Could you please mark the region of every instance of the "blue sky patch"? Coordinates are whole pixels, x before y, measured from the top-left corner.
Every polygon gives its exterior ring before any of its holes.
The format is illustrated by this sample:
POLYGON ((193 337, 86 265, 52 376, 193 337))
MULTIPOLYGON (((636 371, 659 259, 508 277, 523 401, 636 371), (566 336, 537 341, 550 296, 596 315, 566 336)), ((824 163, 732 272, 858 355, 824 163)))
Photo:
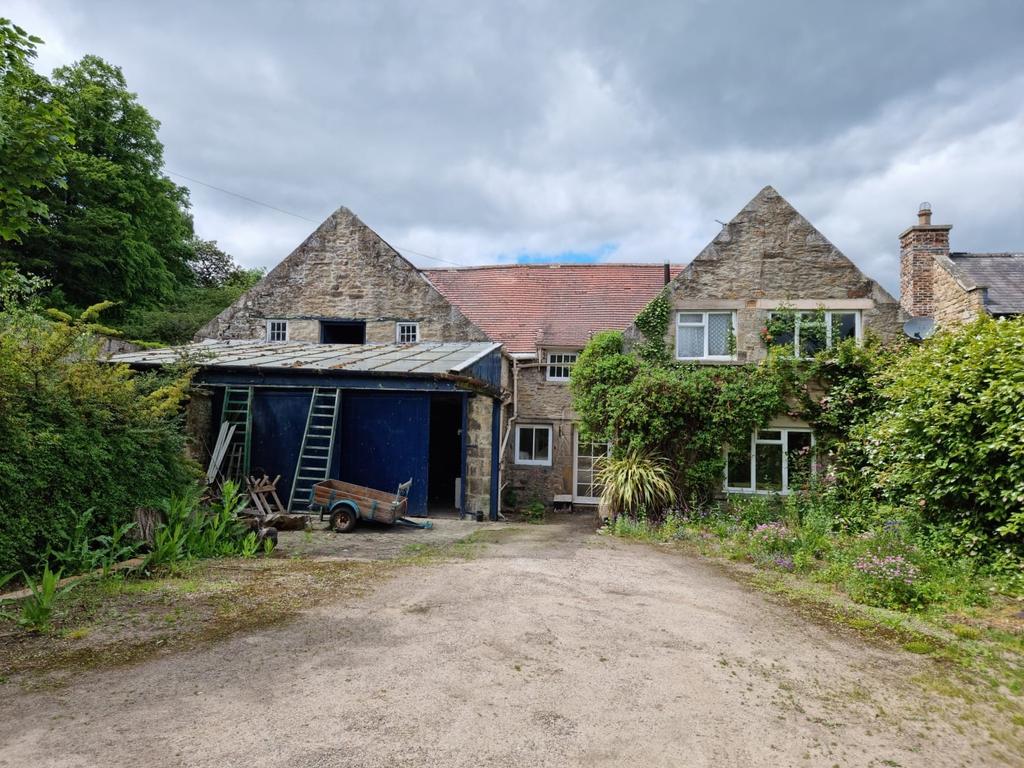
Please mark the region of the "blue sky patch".
MULTIPOLYGON (((574 264, 584 264, 595 263, 606 260, 610 256, 617 251, 619 247, 618 243, 605 242, 588 251, 578 251, 570 250, 552 253, 521 251, 510 258, 517 264, 547 264, 551 263, 574 264)), ((499 261, 505 261, 508 256, 499 257, 499 261)))

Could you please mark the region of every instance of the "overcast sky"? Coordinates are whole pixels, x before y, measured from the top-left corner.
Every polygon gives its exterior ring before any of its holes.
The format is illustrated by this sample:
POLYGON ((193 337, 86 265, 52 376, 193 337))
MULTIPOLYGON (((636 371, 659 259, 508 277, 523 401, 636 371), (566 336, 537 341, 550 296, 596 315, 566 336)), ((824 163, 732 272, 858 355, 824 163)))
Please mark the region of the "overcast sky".
MULTIPOLYGON (((931 201, 937 223, 951 223, 953 250, 1024 250, 1024 3, 1020 0, 818 1, 522 2, 199 2, 6 0, 2 13, 45 40, 37 65, 42 72, 93 52, 122 67, 132 90, 161 122, 167 169, 319 221, 344 204, 420 266, 444 265, 411 250, 461 264, 553 257, 688 262, 763 185, 772 184, 864 270, 895 292, 898 272, 897 234, 914 221, 918 202, 931 201)), ((316 225, 171 176, 191 189, 197 230, 249 266, 273 266, 316 225)))

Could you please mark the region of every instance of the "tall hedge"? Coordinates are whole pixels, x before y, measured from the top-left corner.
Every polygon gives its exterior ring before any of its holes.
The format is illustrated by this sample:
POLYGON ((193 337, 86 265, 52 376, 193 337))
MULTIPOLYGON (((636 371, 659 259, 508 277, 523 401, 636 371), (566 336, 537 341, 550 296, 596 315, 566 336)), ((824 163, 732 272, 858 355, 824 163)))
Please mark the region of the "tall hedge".
POLYGON ((871 480, 879 493, 892 503, 917 505, 928 522, 956 525, 965 541, 1024 552, 1024 318, 1005 320, 984 318, 958 329, 940 333, 883 371, 876 379, 881 388, 877 409, 857 435, 864 445, 871 480))
MULTIPOLYGON (((154 504, 187 484, 194 473, 183 452, 184 440, 179 406, 189 378, 184 374, 168 381, 135 374, 125 367, 103 362, 86 317, 70 322, 51 320, 18 306, 10 291, 3 292, 4 271, 0 269, 0 573, 37 567, 49 547, 59 547, 77 512, 93 507, 94 533, 108 532, 110 524, 128 521, 137 506, 154 504)), ((8 288, 14 277, 7 271, 8 288)))

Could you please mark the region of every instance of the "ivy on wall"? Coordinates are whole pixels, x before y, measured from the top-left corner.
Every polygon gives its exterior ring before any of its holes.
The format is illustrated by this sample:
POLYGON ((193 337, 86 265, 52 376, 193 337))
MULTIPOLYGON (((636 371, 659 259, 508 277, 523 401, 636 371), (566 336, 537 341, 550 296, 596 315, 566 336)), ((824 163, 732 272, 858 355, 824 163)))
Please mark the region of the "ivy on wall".
POLYGON ((778 357, 760 365, 712 366, 679 363, 670 359, 664 340, 670 307, 656 300, 644 310, 643 325, 636 323, 644 337, 629 354, 624 351, 622 332, 608 332, 596 335, 582 352, 572 372, 571 388, 575 410, 580 414, 582 430, 595 439, 612 441, 617 455, 633 450, 668 458, 674 468, 677 496, 684 505, 702 505, 720 488, 724 469, 723 447, 732 444, 747 446, 751 432, 779 413, 793 410, 802 383, 801 370, 795 360, 778 357))
POLYGON ((642 360, 653 363, 665 364, 670 362, 671 358, 665 343, 665 339, 671 318, 672 309, 667 295, 664 291, 648 303, 635 319, 634 324, 642 336, 642 340, 634 344, 634 351, 642 360))

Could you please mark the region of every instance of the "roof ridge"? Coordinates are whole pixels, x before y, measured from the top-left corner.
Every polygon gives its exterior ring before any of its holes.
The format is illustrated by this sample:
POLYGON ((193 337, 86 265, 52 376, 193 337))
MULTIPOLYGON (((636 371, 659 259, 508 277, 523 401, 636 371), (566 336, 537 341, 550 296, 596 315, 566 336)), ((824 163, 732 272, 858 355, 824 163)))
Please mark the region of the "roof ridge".
MULTIPOLYGON (((666 262, 599 262, 589 263, 555 262, 553 263, 529 264, 490 264, 441 267, 425 267, 420 270, 424 272, 452 272, 497 269, 538 269, 571 267, 569 268, 625 267, 663 268, 666 262)), ((687 265, 681 262, 668 262, 670 267, 683 268, 687 265)))

